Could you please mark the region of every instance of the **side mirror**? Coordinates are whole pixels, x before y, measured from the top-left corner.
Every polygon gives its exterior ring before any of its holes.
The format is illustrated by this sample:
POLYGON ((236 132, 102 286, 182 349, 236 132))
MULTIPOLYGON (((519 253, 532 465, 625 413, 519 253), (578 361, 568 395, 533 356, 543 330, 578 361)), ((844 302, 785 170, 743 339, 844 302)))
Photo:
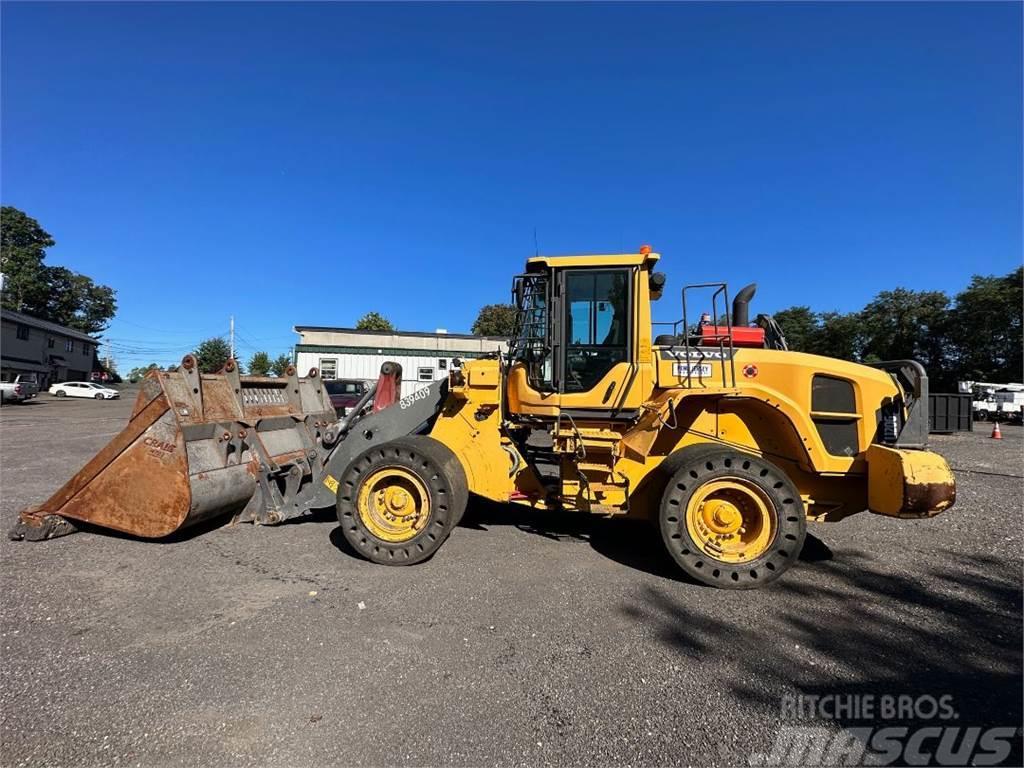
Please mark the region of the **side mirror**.
POLYGON ((660 299, 663 293, 664 287, 667 281, 665 273, 655 272, 650 274, 649 283, 650 296, 651 300, 656 300, 660 299))

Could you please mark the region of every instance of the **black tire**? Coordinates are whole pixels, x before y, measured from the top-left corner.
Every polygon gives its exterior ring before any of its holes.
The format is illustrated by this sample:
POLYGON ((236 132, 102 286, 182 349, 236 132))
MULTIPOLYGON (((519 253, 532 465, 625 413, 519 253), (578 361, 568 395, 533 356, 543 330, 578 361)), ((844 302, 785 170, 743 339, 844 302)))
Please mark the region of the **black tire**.
POLYGON ((989 412, 983 409, 976 412, 975 419, 983 422, 988 420, 989 416, 989 412))
POLYGON ((62 390, 58 390, 55 394, 56 397, 61 398, 65 397, 66 396, 66 392, 62 390))
POLYGON ((345 540, 360 554, 375 563, 390 565, 409 565, 421 562, 435 553, 461 518, 468 501, 468 486, 463 467, 453 452, 441 443, 427 436, 411 436, 394 440, 366 450, 351 463, 341 477, 337 494, 337 514, 345 540), (391 542, 377 536, 366 525, 358 509, 358 499, 364 483, 374 473, 385 468, 397 468, 413 474, 425 488, 429 496, 429 515, 426 522, 415 536, 405 541, 391 542))
POLYGON ((103 395, 98 393, 94 397, 94 399, 101 400, 105 399, 103 395))
POLYGON ((765 459, 739 451, 721 447, 700 445, 686 448, 669 457, 676 469, 663 494, 659 512, 659 526, 663 541, 673 559, 692 578, 707 585, 727 589, 748 589, 761 587, 775 580, 795 562, 802 548, 806 534, 806 515, 798 490, 783 471, 765 459), (774 530, 761 555, 747 562, 731 563, 718 558, 693 538, 687 524, 688 504, 696 492, 710 481, 725 478, 735 479, 758 488, 770 515, 774 515, 774 530))

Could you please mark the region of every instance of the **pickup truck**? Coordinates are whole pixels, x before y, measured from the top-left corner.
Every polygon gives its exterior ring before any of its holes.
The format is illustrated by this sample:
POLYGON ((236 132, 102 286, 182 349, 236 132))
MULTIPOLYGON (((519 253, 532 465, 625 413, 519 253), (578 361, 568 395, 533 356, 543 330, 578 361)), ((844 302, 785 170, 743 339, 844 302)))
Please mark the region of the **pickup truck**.
POLYGON ((999 411, 997 411, 999 418, 1012 422, 1019 423, 1024 420, 1024 392, 1009 389, 997 391, 994 396, 999 411))
POLYGON ((0 382, 0 403, 5 402, 23 402, 36 396, 38 392, 38 382, 36 378, 33 374, 20 374, 11 382, 0 382))

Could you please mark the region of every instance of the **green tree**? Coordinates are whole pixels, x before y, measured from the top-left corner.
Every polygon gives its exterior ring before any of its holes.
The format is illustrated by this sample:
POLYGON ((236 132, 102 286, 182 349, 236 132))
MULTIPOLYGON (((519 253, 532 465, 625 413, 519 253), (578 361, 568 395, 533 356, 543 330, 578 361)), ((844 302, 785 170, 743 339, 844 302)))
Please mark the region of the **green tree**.
POLYGON ((860 360, 864 342, 860 316, 858 313, 816 312, 805 306, 795 306, 777 312, 773 316, 782 328, 791 350, 851 361, 860 360))
POLYGON ((2 303, 4 308, 27 313, 35 316, 44 317, 49 293, 46 271, 43 261, 46 248, 54 246, 55 242, 36 220, 14 207, 4 205, 0 210, 0 271, 4 276, 2 303))
POLYGON ((773 317, 782 329, 785 336, 790 350, 804 352, 813 352, 815 343, 815 337, 818 331, 818 315, 807 306, 794 306, 774 313, 773 317))
POLYGON ((65 326, 74 317, 78 307, 78 288, 76 284, 76 274, 72 271, 63 267, 56 267, 48 268, 44 267, 45 277, 50 290, 48 299, 42 310, 44 315, 47 319, 65 326))
POLYGON ((105 330, 116 309, 115 292, 107 286, 98 285, 90 278, 62 267, 47 267, 46 272, 49 295, 44 311, 47 320, 90 334, 98 334, 105 330))
POLYGON ((514 305, 508 304, 490 304, 481 308, 475 321, 472 326, 471 331, 474 335, 485 336, 512 337, 515 326, 517 311, 514 305))
POLYGON ((863 334, 863 359, 867 361, 913 359, 920 361, 936 377, 948 372, 946 365, 949 297, 941 291, 915 291, 903 288, 880 292, 860 313, 860 321, 863 334))
POLYGON ((83 275, 78 275, 76 286, 79 298, 79 308, 74 317, 70 322, 70 326, 92 335, 100 334, 107 329, 110 320, 114 317, 117 308, 115 291, 108 286, 97 284, 91 279, 83 275))
POLYGON ((267 352, 259 351, 252 356, 249 362, 249 373, 254 376, 266 376, 270 371, 272 363, 267 352))
POLYGON ((159 365, 155 363, 152 363, 147 366, 140 366, 132 369, 128 374, 128 381, 132 383, 138 382, 140 380, 151 370, 159 370, 159 365))
POLYGON ((951 313, 949 335, 961 380, 1016 382, 1024 380, 1022 325, 1022 307, 1024 303, 1024 268, 1020 267, 1003 277, 974 275, 967 288, 956 296, 955 306, 951 313))
POLYGON ((863 338, 861 319, 858 313, 823 312, 818 315, 819 324, 813 339, 812 353, 849 361, 858 361, 862 358, 863 338))
POLYGON ((377 312, 372 311, 367 313, 359 319, 356 325, 356 330, 392 331, 396 330, 392 323, 385 318, 384 316, 377 312))
POLYGON ((1005 276, 974 276, 969 286, 958 294, 953 303, 942 291, 917 291, 901 288, 881 292, 858 313, 816 312, 803 305, 778 311, 774 316, 786 335, 791 349, 843 359, 870 363, 883 360, 914 359, 925 365, 933 391, 954 390, 957 380, 1019 382, 1024 376, 1024 339, 1022 333, 1024 306, 1024 267, 1019 267, 1005 276))
POLYGON ((193 353, 197 361, 200 372, 207 373, 217 373, 224 367, 230 356, 230 348, 228 342, 219 337, 213 337, 202 342, 193 353))
POLYGON ((0 271, 4 276, 2 306, 69 327, 92 335, 103 332, 116 311, 116 296, 113 288, 97 284, 89 277, 60 266, 49 267, 44 264, 45 249, 54 245, 55 241, 35 220, 16 208, 5 206, 0 209, 0 271))
POLYGON ((285 353, 281 353, 271 364, 271 371, 277 376, 284 376, 288 368, 292 363, 291 357, 285 353))

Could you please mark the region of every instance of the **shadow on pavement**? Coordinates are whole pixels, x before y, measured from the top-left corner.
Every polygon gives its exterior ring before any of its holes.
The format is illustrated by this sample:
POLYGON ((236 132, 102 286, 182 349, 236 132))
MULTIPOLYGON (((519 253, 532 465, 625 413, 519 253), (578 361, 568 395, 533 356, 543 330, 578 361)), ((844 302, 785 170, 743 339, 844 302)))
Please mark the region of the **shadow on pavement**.
MULTIPOLYGON (((667 552, 656 527, 648 521, 632 519, 608 519, 581 513, 538 510, 473 498, 460 526, 484 531, 489 526, 512 526, 519 530, 553 540, 575 540, 588 542, 593 549, 602 555, 625 566, 666 579, 697 585, 696 581, 689 578, 675 563, 667 552)), ((800 556, 802 562, 823 562, 832 559, 832 553, 825 543, 809 533, 800 556)))
MULTIPOLYGON (((661 642, 699 663, 716 658, 727 666, 733 694, 780 716, 780 690, 807 697, 872 694, 877 704, 884 696, 904 696, 916 703, 890 718, 864 718, 852 710, 828 721, 843 728, 886 727, 929 728, 1016 727, 1011 754, 998 764, 1021 766, 1022 668, 1021 586, 1017 564, 947 552, 944 565, 912 577, 879 571, 866 556, 846 551, 840 559, 816 564, 814 579, 781 579, 770 587, 771 618, 759 625, 745 627, 733 618, 695 607, 679 597, 648 586, 637 600, 621 607, 623 614, 657 629, 661 642), (947 720, 935 714, 931 701, 946 696, 957 717, 947 720)), ((934 733, 921 751, 936 750, 942 734, 934 733)), ((961 747, 969 736, 963 729, 951 738, 961 747)), ((802 720, 796 725, 822 725, 822 720, 802 720)), ((957 765, 972 764, 969 753, 957 765)))
MULTIPOLYGON (((182 543, 211 532, 218 529, 230 527, 230 514, 205 520, 165 537, 154 539, 146 538, 77 520, 69 520, 77 531, 67 535, 75 535, 79 533, 99 535, 108 538, 135 541, 143 543, 162 545, 182 543)), ((21 542, 30 546, 34 544, 41 544, 45 542, 21 542)))

